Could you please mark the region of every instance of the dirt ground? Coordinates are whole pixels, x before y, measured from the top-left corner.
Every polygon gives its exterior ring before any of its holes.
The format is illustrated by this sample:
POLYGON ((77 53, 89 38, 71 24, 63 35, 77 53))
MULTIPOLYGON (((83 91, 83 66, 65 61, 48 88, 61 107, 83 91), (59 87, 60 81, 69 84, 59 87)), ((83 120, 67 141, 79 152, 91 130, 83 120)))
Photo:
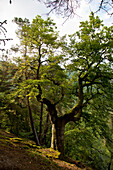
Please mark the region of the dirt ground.
MULTIPOLYGON (((20 138, 15 137, 14 135, 4 131, 0 130, 0 170, 61 170, 82 170, 74 164, 69 163, 64 161, 59 160, 56 155, 58 154, 56 153, 52 153, 54 152, 49 149, 45 149, 37 148, 37 147, 33 142, 24 140, 20 138), (53 156, 54 155, 56 156, 53 156)), ((85 170, 87 168, 81 168, 85 170)))

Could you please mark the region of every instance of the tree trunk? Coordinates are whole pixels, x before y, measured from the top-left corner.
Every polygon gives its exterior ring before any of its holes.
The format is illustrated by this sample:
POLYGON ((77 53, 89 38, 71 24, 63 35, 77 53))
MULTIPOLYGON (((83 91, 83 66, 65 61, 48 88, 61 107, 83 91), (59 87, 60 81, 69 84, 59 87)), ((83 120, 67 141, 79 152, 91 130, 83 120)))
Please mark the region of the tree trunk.
POLYGON ((42 142, 42 127, 43 115, 43 103, 41 101, 41 107, 40 120, 40 124, 39 135, 39 139, 41 145, 42 142))
POLYGON ((49 114, 48 112, 47 117, 44 130, 44 137, 42 143, 44 145, 46 145, 46 137, 48 129, 49 124, 48 126, 49 118, 49 114))
POLYGON ((65 125, 65 121, 63 119, 59 118, 58 117, 57 126, 57 140, 58 150, 61 154, 60 153, 60 158, 63 158, 64 156, 64 137, 65 125))
POLYGON ((57 143, 57 137, 56 128, 56 124, 52 123, 52 133, 51 144, 51 148, 55 150, 58 150, 57 143))
POLYGON ((29 99, 29 97, 27 97, 28 107, 29 113, 31 124, 32 129, 35 140, 36 143, 39 147, 40 145, 37 134, 34 123, 31 109, 29 99))
POLYGON ((111 156, 110 161, 108 165, 108 170, 112 170, 111 166, 112 166, 113 154, 111 151, 111 156))
POLYGON ((65 121, 60 118, 57 118, 57 119, 56 123, 52 123, 52 135, 51 144, 51 148, 52 148, 59 151, 61 153, 60 158, 63 158, 64 154, 64 135, 65 125, 65 121))
MULTIPOLYGON (((82 101, 81 101, 83 97, 82 92, 82 87, 79 89, 81 90, 79 95, 80 99, 76 105, 71 109, 71 111, 63 116, 59 117, 57 115, 56 104, 52 104, 48 99, 44 98, 43 99, 43 103, 47 105, 47 110, 49 113, 50 119, 52 126, 52 131, 51 148, 52 148, 59 151, 61 153, 60 158, 63 158, 64 156, 64 132, 66 123, 68 123, 70 121, 78 121, 80 119, 81 111, 82 101)), ((40 95, 42 94, 40 87, 39 85, 40 93, 39 97, 38 95, 37 97, 37 101, 38 100, 40 99, 40 95)))

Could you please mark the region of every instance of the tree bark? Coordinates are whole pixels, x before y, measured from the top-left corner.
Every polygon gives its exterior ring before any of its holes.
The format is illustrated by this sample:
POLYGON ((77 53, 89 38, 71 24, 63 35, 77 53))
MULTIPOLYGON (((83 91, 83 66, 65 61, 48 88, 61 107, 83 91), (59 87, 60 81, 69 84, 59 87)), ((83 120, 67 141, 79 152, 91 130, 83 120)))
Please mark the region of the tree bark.
MULTIPOLYGON (((82 79, 79 78, 79 97, 78 102, 68 113, 63 116, 59 117, 57 115, 56 105, 51 103, 52 102, 45 98, 43 98, 43 103, 46 104, 47 108, 47 110, 49 113, 52 126, 52 133, 51 144, 51 148, 52 148, 59 151, 61 153, 60 158, 63 158, 64 154, 64 132, 66 123, 68 123, 70 121, 78 121, 80 118, 82 111, 83 95, 82 79)), ((40 94, 41 95, 37 96, 37 100, 39 100, 41 96, 42 92, 40 88, 39 91, 40 89, 40 94)))
POLYGON ((49 116, 49 112, 47 115, 47 117, 44 130, 44 138, 43 136, 42 144, 45 144, 46 146, 46 137, 48 129, 49 116))
POLYGON ((56 124, 54 123, 52 123, 52 133, 51 144, 51 148, 55 150, 59 150, 58 149, 57 142, 58 144, 57 139, 56 126, 56 124))
POLYGON ((29 96, 28 98, 27 96, 28 108, 30 119, 32 129, 35 140, 36 143, 39 147, 40 145, 39 140, 37 134, 34 123, 31 109, 29 100, 29 96))
POLYGON ((40 124, 39 137, 40 145, 42 141, 42 123, 43 119, 42 121, 43 117, 43 103, 41 101, 41 107, 40 120, 40 124))
POLYGON ((60 158, 63 158, 64 156, 64 139, 65 125, 65 119, 61 119, 63 118, 61 117, 57 119, 57 129, 56 127, 57 131, 56 129, 57 137, 57 143, 58 151, 61 153, 60 158))
POLYGON ((60 158, 63 158, 64 156, 64 136, 65 124, 65 120, 59 117, 57 117, 56 123, 52 123, 52 132, 51 147, 53 149, 58 150, 61 154, 60 153, 60 158))

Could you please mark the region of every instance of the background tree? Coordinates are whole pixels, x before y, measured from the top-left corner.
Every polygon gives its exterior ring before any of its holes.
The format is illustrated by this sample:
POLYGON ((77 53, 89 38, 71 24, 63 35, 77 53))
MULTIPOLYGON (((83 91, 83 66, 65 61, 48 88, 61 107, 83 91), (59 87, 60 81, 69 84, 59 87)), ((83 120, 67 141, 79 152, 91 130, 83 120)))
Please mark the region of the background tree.
MULTIPOLYGON (((57 38, 57 31, 55 34, 52 27, 55 27, 55 25, 49 17, 45 22, 40 16, 36 16, 38 17, 32 21, 34 22, 30 25, 27 19, 26 19, 23 21, 20 17, 19 19, 15 18, 15 22, 19 25, 19 29, 17 33, 21 41, 21 47, 23 47, 22 53, 24 53, 23 58, 20 59, 18 65, 20 62, 18 73, 17 71, 17 75, 15 75, 15 79, 16 77, 18 78, 22 76, 22 82, 21 84, 22 92, 27 98, 29 111, 32 122, 31 124, 34 126, 32 114, 32 110, 30 104, 30 102, 32 106, 32 99, 35 92, 35 98, 37 93, 37 87, 38 89, 40 85, 37 86, 37 82, 36 80, 40 81, 40 76, 42 76, 43 75, 44 63, 48 64, 46 63, 49 61, 48 56, 53 55, 53 53, 52 48, 53 50, 58 46, 57 43, 55 41, 57 38), (29 56, 28 57, 30 50, 32 50, 32 54, 29 56), (26 89, 24 89, 25 87, 26 85, 26 89), (29 45, 29 50, 28 48, 29 45)), ((40 135, 38 136, 41 136, 42 131, 41 118, 40 121, 40 135)), ((41 101, 41 105, 43 104, 41 101)))
POLYGON ((0 123, 2 128, 4 128, 8 129, 12 132, 14 133, 15 132, 18 136, 18 130, 19 126, 18 121, 19 123, 18 114, 20 109, 16 105, 13 101, 15 100, 10 98, 9 99, 9 94, 14 90, 14 86, 12 86, 12 79, 16 71, 16 65, 9 60, 8 57, 9 56, 2 56, 0 63, 0 94, 0 101, 1 99, 0 105, 0 109, 1 119, 0 123), (17 119, 17 121, 14 121, 14 119, 17 119), (11 119, 12 116, 12 121, 11 119))
POLYGON ((112 143, 113 141, 112 130, 109 125, 109 122, 111 125, 111 110, 113 110, 112 102, 112 98, 111 96, 106 100, 103 96, 99 96, 99 97, 94 99, 92 103, 88 106, 88 110, 85 110, 82 115, 81 119, 78 123, 71 122, 66 125, 65 134, 65 153, 68 157, 72 157, 77 160, 81 161, 95 169, 102 169, 100 170, 108 169, 109 165, 113 166, 111 157, 112 147, 113 149, 112 143), (107 141, 109 141, 109 146, 107 142, 107 141))

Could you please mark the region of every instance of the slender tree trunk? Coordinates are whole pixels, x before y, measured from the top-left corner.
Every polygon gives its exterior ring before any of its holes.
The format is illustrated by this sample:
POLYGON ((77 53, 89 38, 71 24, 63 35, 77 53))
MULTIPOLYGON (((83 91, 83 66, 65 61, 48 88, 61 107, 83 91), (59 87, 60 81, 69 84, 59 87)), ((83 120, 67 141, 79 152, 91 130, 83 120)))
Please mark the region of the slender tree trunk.
POLYGON ((57 132, 56 128, 56 124, 52 123, 52 133, 51 144, 51 148, 55 150, 58 150, 57 142, 58 144, 57 139, 57 135, 56 130, 57 132))
POLYGON ((16 110, 16 120, 17 118, 16 123, 16 134, 18 137, 19 133, 19 115, 18 117, 19 114, 16 110))
POLYGON ((25 130, 30 131, 30 127, 29 116, 27 111, 25 111, 25 127, 24 125, 25 129, 25 130))
POLYGON ((40 145, 39 140, 37 134, 34 123, 31 109, 29 99, 29 97, 27 97, 28 107, 30 119, 32 129, 35 140, 36 143, 39 147, 40 145))
POLYGON ((47 117, 44 130, 44 135, 43 142, 42 143, 46 145, 46 137, 48 129, 49 116, 49 112, 47 115, 47 117))
MULTIPOLYGON (((32 116, 32 110, 31 110, 30 102, 29 102, 29 97, 27 96, 27 104, 28 104, 29 117, 30 117, 31 127, 33 132, 33 135, 34 135, 35 141, 37 145, 40 146, 39 140, 37 135, 37 132, 36 132, 35 125, 34 125, 33 116, 32 116)), ((28 75, 28 70, 27 67, 25 67, 25 79, 28 80, 29 77, 29 75, 28 75)), ((26 62, 26 56, 27 56, 27 44, 25 44, 25 47, 24 50, 25 50, 25 54, 24 54, 24 57, 26 62)), ((26 65, 25 65, 26 66, 26 65)))
POLYGON ((43 117, 42 119, 43 113, 43 103, 41 101, 41 107, 40 120, 40 124, 39 137, 40 144, 41 144, 42 136, 42 123, 43 119, 42 121, 43 117))

